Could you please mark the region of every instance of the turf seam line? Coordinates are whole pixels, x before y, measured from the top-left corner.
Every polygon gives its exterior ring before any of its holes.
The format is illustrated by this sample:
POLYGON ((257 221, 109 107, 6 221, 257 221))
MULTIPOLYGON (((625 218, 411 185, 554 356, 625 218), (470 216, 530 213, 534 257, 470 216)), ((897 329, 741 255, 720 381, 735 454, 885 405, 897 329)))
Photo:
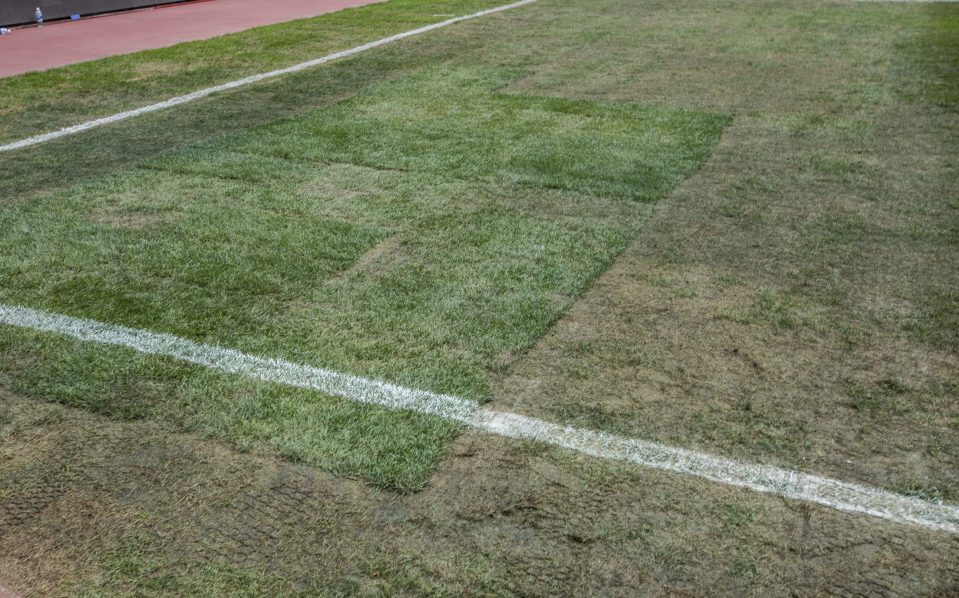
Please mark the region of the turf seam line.
POLYGON ((143 107, 120 112, 113 115, 62 128, 58 130, 26 138, 0 146, 0 153, 9 152, 33 146, 102 126, 122 121, 187 103, 218 93, 250 85, 262 81, 305 70, 343 58, 351 56, 388 44, 458 23, 509 10, 537 2, 539 0, 521 0, 516 2, 449 19, 383 38, 349 49, 335 52, 324 56, 287 67, 253 75, 179 96, 143 107))
POLYGON ((317 391, 346 400, 435 416, 503 437, 546 443, 596 458, 627 462, 647 468, 696 477, 718 483, 817 504, 842 511, 864 514, 899 523, 911 524, 959 535, 959 506, 901 495, 876 488, 773 466, 749 463, 681 448, 553 423, 523 415, 482 408, 478 402, 458 397, 434 393, 277 359, 254 356, 230 349, 198 343, 180 337, 35 310, 30 308, 0 304, 0 323, 35 331, 54 333, 84 341, 129 348, 143 353, 168 357, 213 369, 262 381, 317 391))

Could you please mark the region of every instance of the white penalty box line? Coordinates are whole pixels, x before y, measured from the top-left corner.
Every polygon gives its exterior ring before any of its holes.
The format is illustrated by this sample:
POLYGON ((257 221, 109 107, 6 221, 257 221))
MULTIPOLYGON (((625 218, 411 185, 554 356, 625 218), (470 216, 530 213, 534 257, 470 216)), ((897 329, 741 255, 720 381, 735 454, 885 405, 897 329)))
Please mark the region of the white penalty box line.
POLYGON ((340 59, 348 57, 398 41, 466 21, 513 9, 537 2, 539 0, 522 0, 517 2, 499 6, 435 23, 366 43, 350 49, 336 52, 288 67, 250 76, 183 95, 143 107, 117 113, 113 115, 101 118, 23 139, 0 146, 0 153, 15 151, 106 125, 115 123, 191 102, 214 94, 231 90, 266 80, 302 71, 340 59))
POLYGON ((163 356, 220 371, 267 382, 316 391, 338 398, 398 410, 406 410, 438 417, 496 435, 557 446, 596 458, 631 463, 642 467, 693 476, 714 482, 813 503, 843 511, 868 515, 899 523, 911 524, 959 535, 959 506, 901 495, 880 489, 767 465, 753 464, 691 450, 590 430, 571 427, 521 415, 487 409, 472 400, 410 388, 283 360, 250 355, 235 350, 198 343, 180 337, 40 311, 24 307, 0 304, 0 323, 34 331, 56 334, 84 341, 129 348, 146 354, 163 356))

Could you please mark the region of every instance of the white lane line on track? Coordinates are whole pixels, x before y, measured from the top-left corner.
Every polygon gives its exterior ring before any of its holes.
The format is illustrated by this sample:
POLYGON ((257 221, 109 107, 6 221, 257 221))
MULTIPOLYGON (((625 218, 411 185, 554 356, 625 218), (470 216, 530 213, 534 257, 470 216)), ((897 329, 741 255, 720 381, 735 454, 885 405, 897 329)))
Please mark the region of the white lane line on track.
POLYGON ((122 121, 190 102, 218 93, 250 85, 262 81, 301 71, 357 54, 404 39, 449 26, 457 23, 482 17, 534 3, 539 0, 520 0, 520 1, 449 19, 380 39, 346 50, 335 52, 328 55, 288 67, 254 75, 165 100, 157 103, 42 134, 23 139, 0 146, 0 153, 15 151, 102 126, 122 121))
POLYGON ((843 511, 865 514, 899 523, 912 524, 959 535, 959 507, 900 495, 875 488, 771 466, 747 463, 699 452, 601 432, 570 427, 512 413, 499 412, 481 407, 477 402, 453 396, 406 388, 392 384, 282 360, 255 356, 224 348, 196 343, 183 338, 20 307, 0 304, 0 323, 36 331, 53 333, 85 341, 130 348, 143 353, 164 356, 221 371, 269 382, 318 391, 342 399, 433 415, 496 435, 545 443, 597 458, 628 462, 644 467, 698 477, 715 482, 814 503, 843 511))

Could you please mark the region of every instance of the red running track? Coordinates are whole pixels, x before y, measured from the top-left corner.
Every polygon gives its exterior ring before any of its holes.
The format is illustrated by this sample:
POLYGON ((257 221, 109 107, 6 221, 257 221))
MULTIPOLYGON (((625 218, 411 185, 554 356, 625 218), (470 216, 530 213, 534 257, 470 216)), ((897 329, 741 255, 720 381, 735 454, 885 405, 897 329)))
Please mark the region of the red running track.
POLYGON ((0 36, 0 78, 32 71, 39 71, 115 55, 168 46, 183 42, 210 38, 259 26, 284 22, 377 2, 382 0, 210 0, 177 5, 173 5, 113 14, 100 17, 50 23, 39 28, 35 27, 14 30, 10 35, 0 36))

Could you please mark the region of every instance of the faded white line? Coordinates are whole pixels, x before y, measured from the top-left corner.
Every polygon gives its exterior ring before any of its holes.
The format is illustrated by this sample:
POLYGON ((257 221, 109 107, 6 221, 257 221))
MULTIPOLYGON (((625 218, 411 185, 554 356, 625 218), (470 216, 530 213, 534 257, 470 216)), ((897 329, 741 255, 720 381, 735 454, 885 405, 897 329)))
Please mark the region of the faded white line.
POLYGON ((161 102, 68 127, 51 132, 34 136, 0 146, 0 153, 14 151, 85 131, 187 103, 218 93, 250 85, 262 81, 301 71, 367 51, 387 44, 449 26, 454 24, 531 4, 539 0, 520 0, 520 1, 449 19, 367 43, 347 50, 335 52, 325 56, 288 67, 250 76, 169 99, 161 102))
POLYGON ((32 330, 54 333, 86 341, 125 347, 145 353, 165 356, 210 368, 259 380, 318 391, 343 399, 433 415, 500 436, 546 443, 598 458, 627 462, 649 468, 698 477, 715 482, 814 503, 843 511, 864 514, 900 523, 907 523, 959 535, 959 506, 908 497, 871 487, 761 464, 752 464, 699 452, 601 432, 570 427, 516 414, 499 412, 483 408, 475 401, 403 387, 388 383, 280 360, 249 355, 230 349, 201 344, 171 335, 140 330, 20 307, 0 304, 0 323, 32 330))

